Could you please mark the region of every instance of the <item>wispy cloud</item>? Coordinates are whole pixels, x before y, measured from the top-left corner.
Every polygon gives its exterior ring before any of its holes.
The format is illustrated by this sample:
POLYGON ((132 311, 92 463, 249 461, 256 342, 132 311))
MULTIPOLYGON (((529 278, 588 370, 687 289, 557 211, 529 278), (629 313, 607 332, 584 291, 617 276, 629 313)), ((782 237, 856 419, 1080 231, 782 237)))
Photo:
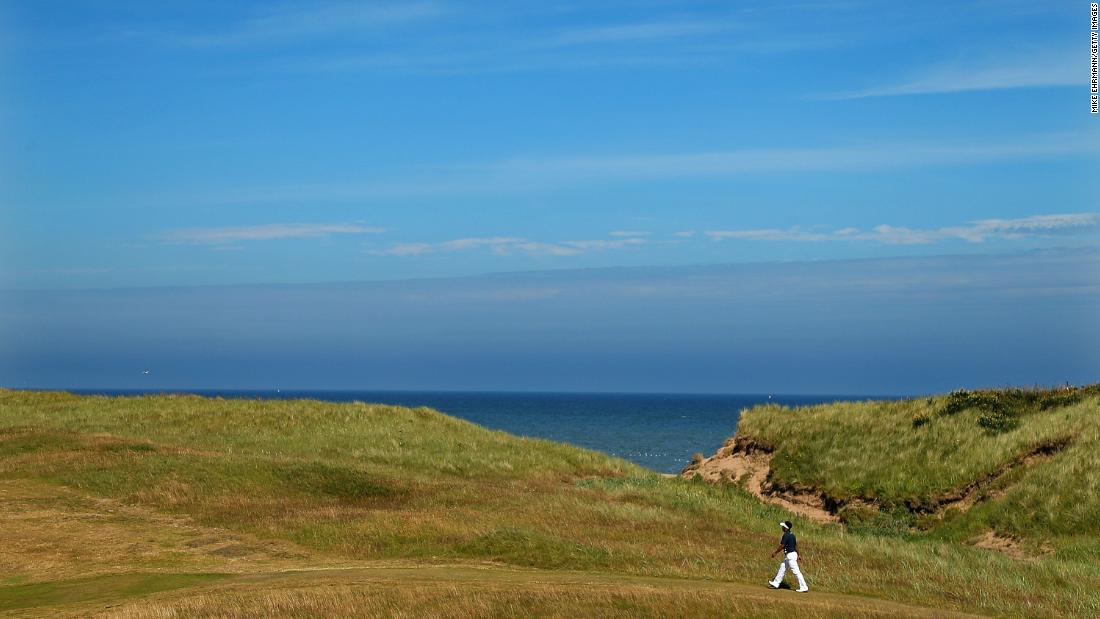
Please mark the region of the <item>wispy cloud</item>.
POLYGON ((940 66, 897 83, 853 91, 818 95, 817 99, 836 100, 913 95, 1060 86, 1080 86, 1084 83, 1080 55, 1071 51, 1060 53, 1042 52, 1020 57, 1000 58, 993 62, 987 60, 966 62, 940 66))
POLYGON ((439 4, 428 2, 389 3, 333 2, 285 5, 280 8, 255 15, 224 31, 186 36, 180 39, 183 43, 198 47, 209 47, 270 43, 302 38, 352 32, 360 30, 386 27, 405 22, 413 22, 437 17, 445 12, 439 4))
POLYGON ((433 22, 431 30, 405 32, 403 37, 360 45, 352 44, 333 49, 320 49, 303 57, 266 59, 258 65, 247 58, 243 69, 252 71, 258 66, 274 72, 307 73, 362 73, 369 72, 460 75, 471 74, 657 67, 723 67, 747 57, 829 47, 850 43, 849 38, 836 33, 794 33, 783 27, 773 27, 750 16, 757 11, 723 7, 716 10, 693 10, 684 6, 672 12, 631 4, 627 12, 638 16, 629 22, 609 16, 607 7, 544 5, 461 11, 429 5, 421 17, 425 20, 441 12, 455 18, 433 22), (545 28, 535 16, 557 25, 545 28))
POLYGON ((364 181, 246 187, 207 196, 189 197, 187 204, 268 203, 295 201, 353 200, 434 195, 524 193, 574 185, 615 183, 626 181, 649 182, 669 179, 734 178, 748 174, 815 172, 859 172, 944 166, 968 166, 1100 153, 1100 143, 1081 134, 1049 133, 995 141, 961 142, 956 140, 866 143, 847 145, 777 149, 736 149, 708 152, 633 154, 552 158, 516 158, 478 163, 424 165, 418 168, 389 170, 387 177, 364 181))
POLYGON ((895 226, 883 224, 867 230, 849 227, 830 231, 810 230, 797 227, 782 229, 711 230, 703 234, 716 241, 731 239, 766 241, 824 242, 843 241, 876 242, 885 244, 902 245, 931 244, 947 240, 961 240, 973 243, 979 243, 996 239, 1014 240, 1037 236, 1093 229, 1100 225, 1100 215, 1093 213, 1037 215, 1013 219, 988 219, 972 221, 966 225, 925 229, 895 226))
POLYGON ((335 234, 374 234, 384 232, 384 228, 366 226, 358 223, 333 223, 329 224, 307 223, 283 223, 236 227, 192 228, 171 231, 158 236, 159 240, 172 243, 185 243, 217 245, 243 241, 258 241, 279 239, 324 237, 335 234))
POLYGON ((549 45, 575 45, 648 41, 659 39, 669 39, 707 35, 729 30, 733 25, 719 21, 665 21, 659 22, 605 25, 596 27, 580 28, 564 31, 546 41, 549 45))
POLYGON ((617 230, 609 232, 609 236, 616 237, 646 237, 651 235, 652 233, 648 231, 632 230, 617 230))
POLYGON ((504 252, 518 244, 525 243, 525 239, 513 237, 469 237, 436 243, 429 243, 419 242, 394 244, 383 250, 376 250, 372 252, 378 255, 411 256, 441 252, 455 252, 483 248, 487 248, 499 253, 504 252))
MULTIPOLYGON (((1080 135, 1066 134, 1043 134, 1007 140, 974 142, 946 141, 878 142, 851 145, 773 149, 738 149, 710 152, 639 154, 593 157, 580 156, 561 158, 517 158, 481 164, 440 166, 439 171, 444 177, 451 175, 468 189, 538 188, 594 182, 601 183, 638 179, 707 178, 735 177, 746 174, 815 171, 856 172, 941 166, 964 166, 1100 152, 1100 145, 1080 135)), ((451 182, 448 189, 463 189, 451 182)))
MULTIPOLYGON (((258 64, 262 69, 276 73, 311 74, 374 73, 428 75, 471 75, 517 73, 548 71, 590 71, 652 68, 719 66, 746 55, 783 53, 831 46, 833 42, 822 37, 767 37, 761 39, 713 42, 682 38, 661 46, 643 45, 564 46, 551 39, 487 43, 476 38, 468 41, 461 35, 454 38, 449 49, 436 49, 426 45, 416 49, 396 48, 379 51, 353 51, 312 55, 290 58, 274 58, 258 64)), ((240 70, 254 71, 257 65, 250 63, 240 70)))
POLYGON ((770 149, 748 149, 695 153, 583 157, 556 159, 516 159, 490 164, 483 168, 498 174, 568 178, 605 178, 717 176, 761 172, 813 170, 827 171, 870 170, 956 164, 970 164, 1100 151, 1100 146, 1082 138, 1065 135, 1044 135, 1008 141, 970 143, 950 142, 939 143, 929 142, 884 143, 812 148, 770 149))
POLYGON ((705 235, 714 240, 738 239, 743 240, 796 241, 819 241, 834 240, 834 236, 827 233, 810 232, 799 228, 778 229, 771 228, 763 229, 721 230, 704 231, 705 235))
POLYGON ((646 244, 646 239, 638 237, 586 240, 571 240, 552 242, 536 241, 520 237, 469 237, 434 243, 417 242, 413 243, 396 243, 385 249, 371 250, 371 254, 394 256, 415 256, 437 253, 449 253, 476 250, 488 250, 496 254, 503 255, 518 253, 533 255, 568 256, 576 255, 591 251, 600 251, 618 249, 646 244))
POLYGON ((647 239, 636 237, 608 240, 594 240, 564 241, 560 243, 566 246, 575 248, 581 251, 596 250, 619 249, 631 246, 642 245, 647 243, 647 239))

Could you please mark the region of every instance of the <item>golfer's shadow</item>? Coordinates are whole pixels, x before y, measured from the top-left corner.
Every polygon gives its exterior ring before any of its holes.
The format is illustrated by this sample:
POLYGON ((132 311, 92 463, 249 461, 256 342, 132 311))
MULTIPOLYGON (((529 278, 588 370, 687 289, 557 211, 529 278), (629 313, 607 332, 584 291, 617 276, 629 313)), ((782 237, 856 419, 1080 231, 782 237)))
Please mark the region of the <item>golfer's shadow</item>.
MULTIPOLYGON (((793 588, 785 581, 781 583, 780 584, 776 589, 781 590, 793 590, 793 588)), ((771 588, 770 585, 764 585, 770 588, 771 588)))

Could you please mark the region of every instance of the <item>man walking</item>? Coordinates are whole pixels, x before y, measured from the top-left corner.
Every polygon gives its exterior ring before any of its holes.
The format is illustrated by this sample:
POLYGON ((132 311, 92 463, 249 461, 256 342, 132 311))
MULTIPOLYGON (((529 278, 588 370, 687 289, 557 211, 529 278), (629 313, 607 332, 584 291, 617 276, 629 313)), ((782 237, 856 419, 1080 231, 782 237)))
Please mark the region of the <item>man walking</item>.
POLYGON ((771 555, 773 559, 778 552, 783 551, 785 557, 778 569, 775 579, 768 583, 774 589, 778 589, 783 580, 786 571, 788 567, 797 579, 799 586, 796 592, 807 592, 808 588, 798 565, 797 539, 791 531, 792 525, 791 521, 785 521, 779 523, 784 532, 779 545, 771 555))

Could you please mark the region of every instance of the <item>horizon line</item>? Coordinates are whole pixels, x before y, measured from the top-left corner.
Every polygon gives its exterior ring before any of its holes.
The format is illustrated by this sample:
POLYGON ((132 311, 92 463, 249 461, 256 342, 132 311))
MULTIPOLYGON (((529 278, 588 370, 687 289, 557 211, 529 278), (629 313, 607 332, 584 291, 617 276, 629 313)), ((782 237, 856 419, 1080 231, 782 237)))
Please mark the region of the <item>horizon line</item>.
MULTIPOLYGON (((202 397, 215 397, 219 394, 257 395, 257 399, 278 399, 265 397, 260 394, 304 395, 325 393, 346 394, 364 393, 389 394, 444 394, 547 395, 606 396, 699 396, 776 398, 795 397, 859 398, 864 400, 887 399, 895 400, 923 398, 943 394, 949 391, 890 393, 822 393, 804 392, 798 393, 766 392, 674 391, 611 391, 528 389, 459 389, 359 388, 342 387, 334 388, 230 387, 226 388, 208 387, 48 387, 10 386, 0 385, 0 390, 50 392, 63 392, 75 395, 135 396, 152 395, 192 395, 202 397)), ((1080 387, 1091 383, 1077 385, 1069 383, 1047 384, 1036 383, 1025 385, 1007 384, 955 388, 974 391, 992 389, 1030 388, 1034 389, 1051 388, 1068 385, 1080 387)), ((281 399, 318 399, 307 397, 293 397, 281 399)))
POLYGON ((401 277, 390 279, 370 279, 321 281, 216 283, 139 285, 125 286, 37 288, 14 288, 0 287, 0 293, 98 292, 140 290, 163 290, 209 288, 299 286, 319 286, 441 281, 485 278, 503 276, 590 272, 594 271, 663 270, 703 267, 759 265, 853 263, 931 259, 1018 256, 1055 252, 1100 253, 1100 247, 1091 245, 1071 246, 1055 246, 970 253, 961 252, 867 257, 810 258, 704 262, 691 262, 676 264, 620 265, 491 271, 454 275, 440 275, 416 277, 401 277))

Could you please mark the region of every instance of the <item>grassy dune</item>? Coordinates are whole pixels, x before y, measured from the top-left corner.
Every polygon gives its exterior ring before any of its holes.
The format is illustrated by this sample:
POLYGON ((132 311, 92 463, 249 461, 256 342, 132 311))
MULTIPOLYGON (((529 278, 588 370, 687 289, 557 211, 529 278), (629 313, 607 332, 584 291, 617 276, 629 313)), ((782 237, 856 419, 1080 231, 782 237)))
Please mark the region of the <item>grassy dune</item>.
POLYGON ((962 540, 989 532, 1029 545, 1032 550, 1053 549, 1067 558, 1100 561, 1100 453, 1100 388, 1093 386, 1069 390, 1014 390, 957 394, 894 402, 855 402, 803 408, 762 407, 748 412, 740 422, 738 433, 774 450, 772 477, 779 485, 816 488, 841 503, 859 499, 876 507, 841 515, 859 525, 907 534, 962 540), (973 499, 955 506, 951 500, 971 488, 973 499))
MULTIPOLYGON (((417 605, 439 616, 683 616, 704 612, 733 612, 756 616, 947 616, 956 611, 1009 616, 1085 616, 1100 613, 1100 561, 1082 561, 1081 550, 1058 543, 1055 551, 1023 560, 960 543, 958 534, 887 536, 839 526, 798 523, 812 589, 809 597, 762 588, 774 569, 775 522, 790 515, 732 486, 715 486, 662 476, 596 452, 494 432, 426 409, 303 401, 241 401, 182 396, 112 398, 0 390, 0 612, 46 616, 184 617, 313 616, 392 616, 417 605)), ((845 432, 854 426, 845 404, 835 410, 752 410, 745 426, 793 456, 775 459, 776 473, 813 481, 800 457, 834 440, 815 434, 810 415, 834 415, 845 432), (795 433, 787 418, 804 421, 803 434, 795 433)), ((1025 418, 1018 429, 977 440, 1007 441, 1004 456, 1049 436, 1025 418)), ((1066 418, 1063 428, 1095 422, 1096 398, 1054 412, 1066 418)), ((937 426, 967 422, 966 411, 914 427, 908 408, 903 432, 944 432, 937 426)), ((861 477, 840 466, 840 489, 861 477)), ((976 523, 981 512, 978 506, 965 514, 976 523)))

